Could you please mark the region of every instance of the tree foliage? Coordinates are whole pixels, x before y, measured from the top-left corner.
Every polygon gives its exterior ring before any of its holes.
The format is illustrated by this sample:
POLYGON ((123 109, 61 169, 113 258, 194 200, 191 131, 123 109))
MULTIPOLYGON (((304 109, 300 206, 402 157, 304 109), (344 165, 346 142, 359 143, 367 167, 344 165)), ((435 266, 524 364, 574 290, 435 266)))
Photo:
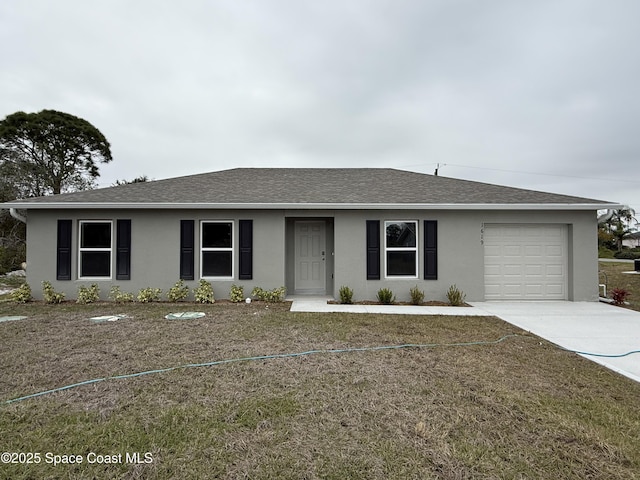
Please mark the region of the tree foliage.
MULTIPOLYGON (((101 132, 87 121, 69 114, 51 110, 44 110, 38 113, 15 112, 0 122, 0 202, 6 202, 11 200, 92 188, 99 174, 98 163, 109 163, 112 159, 109 143, 101 132)), ((17 268, 25 258, 25 225, 11 217, 7 210, 0 210, 0 273, 17 268)))
POLYGON ((622 241, 627 235, 636 231, 636 226, 638 223, 635 217, 635 211, 630 208, 614 210, 613 215, 606 221, 599 226, 598 236, 600 244, 608 247, 613 246, 620 252, 622 249, 622 241))
MULTIPOLYGON (((25 260, 26 250, 26 229, 24 224, 11 217, 9 210, 5 209, 0 209, 0 274, 20 268, 21 263, 25 260)), ((0 203, 7 202, 13 200, 19 196, 19 191, 6 175, 0 174, 0 203)))
POLYGON ((109 163, 112 159, 109 142, 99 130, 87 121, 69 114, 52 110, 44 110, 38 113, 17 112, 8 116, 0 122, 0 173, 14 189, 17 198, 23 198, 61 193, 92 188, 99 175, 98 163, 109 163))
POLYGON ((130 180, 123 179, 121 180, 117 180, 110 186, 118 186, 130 184, 140 183, 144 183, 150 181, 150 180, 147 175, 142 175, 130 180))

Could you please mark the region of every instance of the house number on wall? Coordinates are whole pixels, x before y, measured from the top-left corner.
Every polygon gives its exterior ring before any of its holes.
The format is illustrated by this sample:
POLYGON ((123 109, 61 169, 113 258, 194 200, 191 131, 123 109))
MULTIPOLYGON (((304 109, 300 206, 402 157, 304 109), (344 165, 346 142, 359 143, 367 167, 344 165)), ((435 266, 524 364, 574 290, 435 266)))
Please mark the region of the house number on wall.
POLYGON ((480 235, 480 244, 483 245, 484 245, 484 223, 481 224, 480 235))

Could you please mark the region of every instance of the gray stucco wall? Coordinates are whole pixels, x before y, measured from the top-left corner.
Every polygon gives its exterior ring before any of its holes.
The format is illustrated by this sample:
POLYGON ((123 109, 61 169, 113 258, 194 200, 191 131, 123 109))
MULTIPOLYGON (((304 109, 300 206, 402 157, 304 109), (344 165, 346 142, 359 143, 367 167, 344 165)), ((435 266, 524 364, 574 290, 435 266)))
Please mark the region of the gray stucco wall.
POLYGON ((356 299, 374 299, 379 289, 385 287, 395 292, 398 301, 410 301, 409 289, 416 285, 425 292, 425 299, 446 300, 446 292, 451 284, 455 284, 466 293, 466 299, 470 301, 484 301, 484 252, 482 242, 482 224, 516 223, 521 224, 568 224, 568 300, 579 301, 598 301, 597 276, 597 228, 596 211, 460 211, 448 210, 443 211, 395 211, 345 212, 335 217, 335 297, 341 285, 347 285, 354 289, 356 299), (366 266, 362 260, 365 238, 365 220, 380 220, 382 231, 385 220, 418 220, 419 279, 384 279, 384 271, 380 280, 366 281, 366 266), (424 243, 423 220, 438 220, 438 280, 423 280, 423 262, 421 253, 424 243))
POLYGON ((180 219, 196 220, 196 281, 186 282, 191 288, 197 286, 199 270, 199 220, 229 220, 235 223, 236 279, 212 281, 217 298, 227 298, 232 284, 242 285, 247 296, 255 286, 270 289, 285 285, 291 289, 294 273, 291 250, 293 231, 291 227, 293 218, 325 218, 328 223, 327 248, 334 250, 327 255, 327 293, 337 298, 339 288, 345 284, 354 290, 356 300, 375 299, 378 289, 385 287, 392 289, 400 302, 409 300, 409 289, 415 285, 425 291, 426 299, 445 300, 447 288, 454 283, 465 292, 469 301, 484 300, 484 262, 481 229, 485 223, 554 223, 568 225, 568 300, 596 301, 598 296, 597 281, 597 242, 596 211, 497 211, 411 210, 407 211, 375 210, 296 211, 271 210, 169 210, 165 211, 121 210, 78 210, 74 211, 30 210, 28 214, 27 249, 27 278, 37 299, 42 297, 40 282, 48 280, 69 299, 76 298, 78 286, 97 283, 105 300, 112 285, 120 285, 122 290, 135 293, 143 287, 161 288, 166 292, 179 278, 179 263, 180 219), (113 220, 132 219, 131 281, 108 280, 78 280, 78 220, 113 220), (419 277, 415 279, 384 279, 384 271, 381 280, 366 280, 365 249, 365 220, 380 220, 382 236, 385 220, 415 220, 419 222, 418 233, 419 277), (56 232, 58 219, 71 219, 73 223, 72 267, 73 277, 72 281, 56 281, 56 232), (253 280, 237 280, 238 244, 237 228, 239 219, 253 219, 253 280), (423 220, 438 220, 438 280, 423 280, 423 220))
MULTIPOLYGON (((184 282, 192 289, 197 287, 200 269, 199 248, 199 222, 209 220, 228 220, 234 222, 235 270, 236 280, 219 280, 212 282, 216 298, 227 298, 232 284, 242 285, 247 296, 255 286, 270 289, 285 285, 284 252, 284 219, 282 212, 266 211, 255 212, 245 211, 188 211, 174 210, 164 211, 120 210, 116 211, 94 210, 55 212, 43 210, 32 210, 28 212, 27 249, 27 280, 31 285, 35 298, 42 299, 41 282, 48 279, 56 290, 66 293, 67 299, 76 299, 79 285, 99 284, 102 299, 106 300, 112 285, 119 285, 123 291, 135 293, 145 287, 160 288, 165 292, 179 280, 180 220, 195 219, 195 264, 196 280, 184 282), (118 219, 131 219, 131 280, 115 280, 115 272, 110 280, 78 280, 78 224, 80 220, 114 220, 118 219), (69 219, 73 221, 72 249, 72 281, 56 281, 56 236, 58 219, 69 219), (238 258, 238 219, 253 219, 254 268, 252 280, 237 280, 238 258)), ((112 256, 112 265, 115 265, 115 252, 112 256)))

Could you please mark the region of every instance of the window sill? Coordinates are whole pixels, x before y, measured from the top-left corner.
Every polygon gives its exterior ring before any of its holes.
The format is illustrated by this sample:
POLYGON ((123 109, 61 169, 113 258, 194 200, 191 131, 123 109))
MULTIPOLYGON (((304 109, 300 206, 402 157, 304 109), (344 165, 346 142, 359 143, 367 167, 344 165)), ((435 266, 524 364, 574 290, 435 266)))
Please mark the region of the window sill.
POLYGON ((385 276, 384 279, 387 280, 414 280, 419 279, 419 276, 385 276))

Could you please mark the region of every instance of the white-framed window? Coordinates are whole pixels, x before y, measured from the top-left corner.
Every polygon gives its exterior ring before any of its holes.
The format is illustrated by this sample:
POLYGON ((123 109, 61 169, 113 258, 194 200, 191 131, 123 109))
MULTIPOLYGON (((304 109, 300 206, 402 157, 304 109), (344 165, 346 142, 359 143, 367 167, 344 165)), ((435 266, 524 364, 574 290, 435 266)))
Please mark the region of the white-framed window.
POLYGON ((201 221, 200 236, 200 274, 201 278, 234 279, 234 225, 233 221, 219 221, 201 221))
POLYGON ((78 265, 79 273, 78 277, 82 279, 90 279, 94 278, 105 279, 110 279, 112 275, 113 230, 113 222, 104 220, 81 220, 79 223, 79 258, 78 265))
POLYGON ((385 237, 384 244, 385 252, 384 256, 385 260, 385 277, 390 278, 418 278, 418 222, 413 220, 409 221, 385 221, 385 237))

